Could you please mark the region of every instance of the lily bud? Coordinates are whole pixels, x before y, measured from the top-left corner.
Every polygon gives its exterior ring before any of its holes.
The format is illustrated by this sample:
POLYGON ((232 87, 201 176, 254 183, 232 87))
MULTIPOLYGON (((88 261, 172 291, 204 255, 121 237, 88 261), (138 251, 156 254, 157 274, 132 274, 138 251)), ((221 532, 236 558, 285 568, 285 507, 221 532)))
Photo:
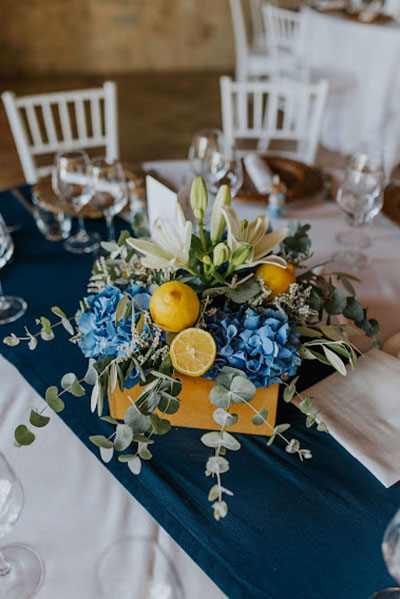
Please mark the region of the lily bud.
POLYGON ((210 266, 212 264, 212 260, 211 259, 208 255, 204 255, 202 259, 202 262, 207 265, 210 266))
POLYGON ((231 201, 231 196, 230 189, 228 185, 221 185, 218 190, 215 200, 212 212, 211 220, 210 233, 212 242, 214 243, 220 240, 226 226, 225 218, 222 212, 222 207, 230 205, 231 201))
POLYGON ((230 262, 232 266, 237 267, 245 263, 251 256, 253 252, 253 249, 251 245, 242 245, 233 252, 230 262))
POLYGON ((247 219, 243 219, 240 223, 241 230, 242 232, 246 229, 248 225, 248 221, 247 219))
POLYGON ((222 242, 221 242, 214 248, 213 255, 213 263, 215 267, 217 267, 224 263, 228 261, 230 256, 230 251, 226 244, 222 242))
POLYGON ((191 188, 190 197, 190 203, 195 217, 199 220, 203 220, 207 207, 208 203, 208 197, 206 185, 204 179, 200 176, 196 176, 193 180, 191 188))

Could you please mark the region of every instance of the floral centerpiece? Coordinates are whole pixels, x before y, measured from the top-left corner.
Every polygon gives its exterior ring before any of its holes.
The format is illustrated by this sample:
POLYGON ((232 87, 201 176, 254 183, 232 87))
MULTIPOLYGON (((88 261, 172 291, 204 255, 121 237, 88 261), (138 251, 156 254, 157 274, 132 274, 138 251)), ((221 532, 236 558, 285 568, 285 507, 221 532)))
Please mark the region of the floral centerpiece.
MULTIPOLYGON (((54 324, 43 315, 37 322, 39 331, 20 337, 13 333, 3 340, 10 346, 25 341, 33 351, 40 337, 45 341, 53 340, 55 327, 62 325, 89 361, 87 373, 80 379, 73 373, 66 373, 58 386, 50 386, 45 393, 48 406, 58 413, 63 409, 65 394, 84 396, 91 385, 90 402, 92 410, 112 427, 110 436, 95 435, 89 438, 98 447, 103 461, 108 462, 116 456, 138 475, 143 462, 152 458, 151 449, 155 437, 170 431, 172 417, 180 408, 180 395, 185 377, 202 377, 214 381, 209 399, 217 429, 200 435, 202 443, 213 451, 206 462, 206 475, 214 479, 209 495, 216 520, 226 516, 228 508, 224 497, 233 493, 221 485, 221 475, 229 470, 228 451, 240 450, 240 442, 228 429, 239 421, 234 407, 244 403, 253 415, 253 424, 265 428, 269 445, 279 438, 288 453, 297 455, 300 460, 312 458, 311 452, 294 437, 288 437, 289 423, 270 424, 265 407, 258 411, 252 403, 257 390, 278 383, 284 388, 283 399, 289 403, 296 395, 298 407, 305 414, 307 426, 326 432, 324 422, 318 422, 312 408, 312 398, 298 393, 296 371, 304 359, 331 365, 346 376, 346 361, 354 368, 358 351, 348 339, 356 330, 349 320, 371 337, 377 334, 378 326, 356 299, 351 276, 337 271, 323 276, 317 269, 309 270, 304 264, 312 256, 308 225, 294 225, 271 232, 267 216, 259 216, 254 222, 240 221, 231 205, 230 189, 224 185, 220 187, 212 211, 210 231, 203 224, 208 201, 206 187, 201 177, 195 177, 190 197, 195 223, 186 220, 178 203, 172 219, 157 219, 149 234, 143 222, 135 221, 135 237, 125 230, 116 243, 103 243, 109 255, 95 261, 86 296, 71 319, 58 306, 51 309, 57 320, 54 324), (106 411, 116 387, 139 390, 120 420, 106 411)), ((35 439, 35 428, 46 426, 50 419, 43 411, 32 409, 28 426, 21 424, 15 429, 15 445, 30 445, 35 439)))

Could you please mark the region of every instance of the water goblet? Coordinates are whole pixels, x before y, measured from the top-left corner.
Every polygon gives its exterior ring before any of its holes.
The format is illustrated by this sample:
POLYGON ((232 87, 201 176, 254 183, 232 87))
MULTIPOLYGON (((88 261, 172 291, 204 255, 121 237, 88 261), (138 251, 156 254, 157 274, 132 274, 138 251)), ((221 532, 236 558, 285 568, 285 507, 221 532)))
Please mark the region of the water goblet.
MULTIPOLYGON (((42 561, 35 551, 24 545, 15 544, 0 548, 0 597, 7 599, 28 599, 34 596, 42 583, 43 573, 42 561)), ((23 508, 24 498, 22 485, 4 457, 0 452, 0 537, 7 535, 17 520, 23 508)))
MULTIPOLYGON (((27 308, 26 302, 21 298, 13 296, 5 296, 3 293, 1 283, 0 284, 0 324, 4 324, 12 322, 16 320, 24 314, 27 308)), ((12 239, 5 223, 0 213, 0 269, 6 265, 13 255, 14 249, 14 245, 12 239)))
POLYGON ((101 598, 118 597, 122 599, 184 599, 184 594, 180 580, 173 564, 162 548, 154 540, 139 536, 137 537, 129 537, 116 542, 105 551, 99 563, 97 573, 97 585, 101 598))
POLYGON ((107 241, 115 241, 114 216, 120 212, 128 202, 129 196, 128 186, 125 174, 122 165, 118 160, 110 161, 103 157, 92 159, 91 168, 90 183, 92 196, 91 205, 96 210, 103 213, 105 218, 107 229, 107 241))
POLYGON ((90 202, 91 198, 89 179, 90 162, 87 154, 83 151, 75 151, 71 152, 61 152, 56 155, 52 176, 52 182, 53 190, 60 198, 63 204, 78 215, 78 231, 75 235, 70 237, 63 243, 66 250, 75 253, 89 253, 96 249, 99 245, 100 237, 97 233, 88 233, 85 228, 84 221, 80 214, 83 207, 90 202))
POLYGON ((372 244, 371 238, 362 230, 365 226, 369 225, 382 208, 383 202, 383 191, 385 179, 382 157, 379 152, 371 153, 359 152, 352 157, 343 182, 338 191, 336 200, 339 206, 344 212, 351 229, 337 234, 337 240, 345 249, 335 254, 332 259, 340 264, 356 270, 364 268, 370 263, 369 257, 361 251, 372 244))
POLYGON ((214 128, 206 128, 196 132, 193 137, 191 145, 189 149, 188 156, 191 163, 191 168, 196 175, 204 176, 207 172, 209 167, 207 163, 209 159, 208 155, 210 151, 214 151, 223 153, 224 149, 224 137, 221 130, 214 128))
MULTIPOLYGON (((400 510, 399 510, 389 524, 384 534, 382 545, 382 551, 387 568, 397 583, 400 583, 400 510)), ((374 594, 370 599, 400 599, 400 587, 393 587, 384 589, 374 594)))

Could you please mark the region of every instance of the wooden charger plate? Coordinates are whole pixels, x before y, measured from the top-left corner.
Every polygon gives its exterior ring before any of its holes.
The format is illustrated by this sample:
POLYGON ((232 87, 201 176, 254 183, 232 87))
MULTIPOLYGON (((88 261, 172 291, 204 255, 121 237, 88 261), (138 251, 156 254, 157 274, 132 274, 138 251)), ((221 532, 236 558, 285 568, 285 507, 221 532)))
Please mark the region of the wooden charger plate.
MULTIPOLYGON (((278 174, 280 178, 285 184, 287 188, 286 200, 289 202, 306 198, 316 193, 322 189, 323 185, 323 178, 321 170, 298 161, 282 157, 264 156, 263 159, 265 160, 273 174, 278 174)), ((258 193, 243 164, 244 182, 242 187, 237 194, 234 199, 242 202, 256 204, 263 204, 268 203, 269 194, 262 194, 258 193)))
POLYGON ((384 190, 384 201, 382 209, 383 214, 389 219, 396 224, 400 226, 400 186, 390 185, 384 190))
MULTIPOLYGON (((68 214, 76 218, 77 213, 62 203, 59 197, 55 195, 52 188, 51 175, 41 178, 34 186, 32 190, 35 197, 35 201, 50 212, 68 214)), ((144 198, 145 192, 145 172, 140 168, 123 165, 125 174, 130 192, 130 196, 140 199, 144 198)), ((102 218, 103 214, 91 208, 90 203, 81 209, 79 216, 93 219, 102 218)), ((130 208, 129 201, 121 212, 129 212, 130 208)))

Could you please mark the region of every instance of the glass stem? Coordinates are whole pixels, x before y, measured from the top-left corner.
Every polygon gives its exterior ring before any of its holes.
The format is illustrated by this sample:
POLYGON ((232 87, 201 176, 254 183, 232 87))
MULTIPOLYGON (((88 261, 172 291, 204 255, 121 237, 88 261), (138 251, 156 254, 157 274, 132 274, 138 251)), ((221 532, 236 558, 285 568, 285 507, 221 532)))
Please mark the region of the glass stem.
POLYGON ((9 302, 6 301, 3 291, 3 289, 1 281, 0 282, 0 312, 8 309, 9 305, 9 302))
POLYGON ((105 217, 106 224, 107 230, 107 240, 110 241, 115 241, 114 219, 113 215, 106 214, 105 217))
POLYGON ((9 574, 11 570, 11 567, 9 563, 5 560, 1 551, 0 552, 0 577, 3 576, 5 576, 9 574))
POLYGON ((78 216, 78 231, 77 235, 80 237, 86 237, 87 233, 85 226, 84 220, 82 216, 78 216))

